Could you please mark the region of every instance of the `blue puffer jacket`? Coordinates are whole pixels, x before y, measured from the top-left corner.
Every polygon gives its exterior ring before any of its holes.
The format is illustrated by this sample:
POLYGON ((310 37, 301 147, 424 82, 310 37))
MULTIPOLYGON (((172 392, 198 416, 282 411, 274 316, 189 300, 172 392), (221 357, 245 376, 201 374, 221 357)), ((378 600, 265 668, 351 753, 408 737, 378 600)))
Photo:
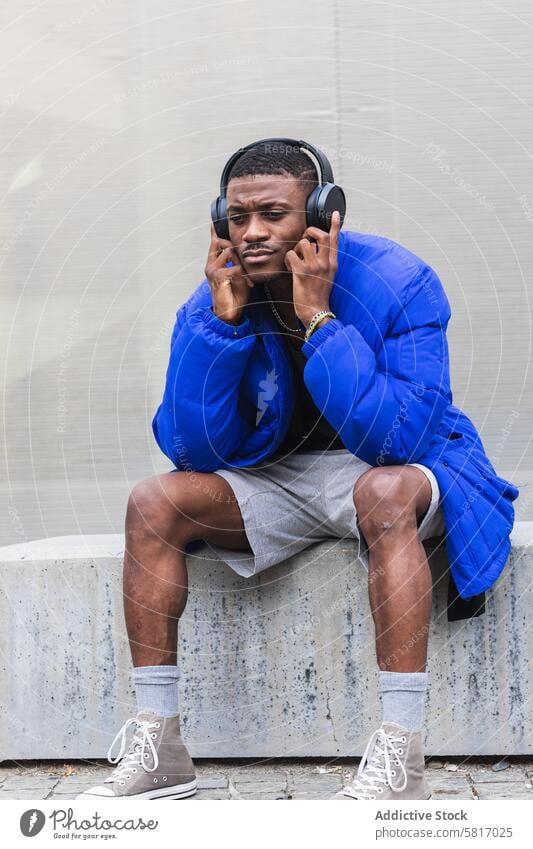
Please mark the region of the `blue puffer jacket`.
MULTIPOLYGON (((448 619, 467 618, 484 612, 484 591, 496 581, 508 559, 517 487, 496 475, 472 421, 452 403, 446 330, 452 312, 437 273, 418 257, 391 239, 342 230, 339 237, 338 267, 330 297, 330 307, 337 317, 320 327, 301 348, 307 359, 303 378, 314 401, 350 451, 373 466, 419 462, 432 469, 440 486, 446 529, 445 543, 450 567, 448 619)), ((221 468, 252 466, 269 457, 281 443, 291 420, 294 402, 292 369, 284 343, 260 286, 253 289, 240 326, 230 326, 212 314, 210 287, 205 279, 177 313, 163 398, 151 425, 158 444, 177 469, 211 472, 221 468)))

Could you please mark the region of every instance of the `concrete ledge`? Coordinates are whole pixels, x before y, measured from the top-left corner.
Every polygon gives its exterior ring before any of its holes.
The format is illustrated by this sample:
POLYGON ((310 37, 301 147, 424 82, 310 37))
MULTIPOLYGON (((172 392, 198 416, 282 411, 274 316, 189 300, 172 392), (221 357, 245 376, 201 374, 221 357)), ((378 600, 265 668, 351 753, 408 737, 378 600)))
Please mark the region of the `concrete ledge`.
MULTIPOLYGON (((189 556, 190 598, 180 628, 181 707, 185 738, 194 757, 359 756, 379 720, 373 623, 369 607, 366 574, 355 558, 355 542, 332 539, 315 545, 281 565, 249 580, 239 578, 205 546, 189 556)), ((122 609, 122 536, 52 538, 0 549, 1 652, 0 695, 0 759, 103 758, 123 721, 134 713, 134 696, 130 681, 131 662, 122 609)), ((533 753, 532 716, 533 523, 518 523, 513 533, 513 550, 503 574, 488 595, 485 615, 469 620, 446 622, 447 567, 441 551, 430 551, 434 585, 428 668, 431 684, 426 710, 426 755, 500 755, 533 753)))

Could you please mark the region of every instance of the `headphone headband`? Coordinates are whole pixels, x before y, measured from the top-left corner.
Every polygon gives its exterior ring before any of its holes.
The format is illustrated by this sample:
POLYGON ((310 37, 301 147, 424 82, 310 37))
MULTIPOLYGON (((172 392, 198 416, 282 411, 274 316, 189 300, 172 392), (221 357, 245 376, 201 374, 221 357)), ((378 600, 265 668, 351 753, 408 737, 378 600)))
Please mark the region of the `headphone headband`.
POLYGON ((225 197, 227 192, 227 187, 231 170, 236 161, 248 150, 269 142, 286 144, 292 147, 298 147, 311 153, 315 157, 318 162, 320 172, 319 177, 319 184, 332 183, 334 182, 332 167, 328 159, 323 152, 304 140, 300 140, 283 137, 274 137, 258 140, 238 149, 230 158, 223 169, 220 182, 220 197, 225 197))
POLYGON ((317 148, 305 141, 282 137, 274 137, 256 141, 238 149, 229 159, 223 169, 220 184, 220 195, 211 203, 211 217, 217 236, 223 239, 229 240, 229 222, 227 210, 227 187, 234 164, 245 152, 262 144, 272 143, 280 145, 284 144, 301 150, 311 159, 318 174, 318 184, 308 195, 305 202, 305 213, 307 226, 313 226, 328 232, 331 225, 331 215, 335 209, 340 212, 342 226, 346 209, 346 201, 343 189, 334 183, 332 167, 327 157, 317 148))

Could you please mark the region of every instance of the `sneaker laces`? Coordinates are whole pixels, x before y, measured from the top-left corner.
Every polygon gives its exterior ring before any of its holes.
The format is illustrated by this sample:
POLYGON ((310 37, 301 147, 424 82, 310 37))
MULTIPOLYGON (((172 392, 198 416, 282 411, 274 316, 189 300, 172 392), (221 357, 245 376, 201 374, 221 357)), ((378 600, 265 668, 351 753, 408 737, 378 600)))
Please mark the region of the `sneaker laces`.
POLYGON ((117 780, 122 780, 129 776, 141 766, 147 772, 154 772, 158 766, 158 755, 152 740, 152 731, 160 724, 156 721, 142 720, 135 718, 130 718, 124 724, 117 734, 109 748, 107 758, 110 763, 117 763, 123 758, 122 762, 112 772, 109 778, 105 779, 105 782, 113 782, 117 780), (131 724, 137 725, 127 753, 125 754, 127 733, 131 724), (145 761, 149 753, 145 751, 147 744, 151 751, 154 767, 148 767, 145 761), (116 758, 111 757, 111 753, 116 742, 121 737, 120 749, 116 758))
POLYGON ((371 799, 376 797, 375 793, 379 792, 378 785, 388 785, 395 792, 401 792, 407 784, 407 774, 395 744, 407 741, 405 733, 391 731, 387 732, 381 727, 372 734, 361 759, 356 776, 352 782, 344 787, 342 792, 354 798, 371 799), (403 783, 399 786, 393 786, 391 763, 393 758, 393 765, 399 765, 403 774, 403 783))

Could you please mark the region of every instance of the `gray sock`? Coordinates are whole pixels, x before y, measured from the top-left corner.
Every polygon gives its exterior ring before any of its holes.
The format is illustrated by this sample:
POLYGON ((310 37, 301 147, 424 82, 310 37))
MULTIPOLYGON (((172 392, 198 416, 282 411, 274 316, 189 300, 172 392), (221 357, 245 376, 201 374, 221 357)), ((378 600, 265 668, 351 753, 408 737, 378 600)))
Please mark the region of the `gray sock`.
POLYGON ((164 665, 160 666, 133 667, 133 681, 136 693, 137 711, 152 710, 159 716, 176 716, 178 712, 178 667, 171 665, 164 665))
POLYGON ((422 731, 423 723, 424 706, 428 685, 428 672, 399 672, 378 670, 378 687, 382 698, 383 720, 397 723, 410 731, 422 731))

